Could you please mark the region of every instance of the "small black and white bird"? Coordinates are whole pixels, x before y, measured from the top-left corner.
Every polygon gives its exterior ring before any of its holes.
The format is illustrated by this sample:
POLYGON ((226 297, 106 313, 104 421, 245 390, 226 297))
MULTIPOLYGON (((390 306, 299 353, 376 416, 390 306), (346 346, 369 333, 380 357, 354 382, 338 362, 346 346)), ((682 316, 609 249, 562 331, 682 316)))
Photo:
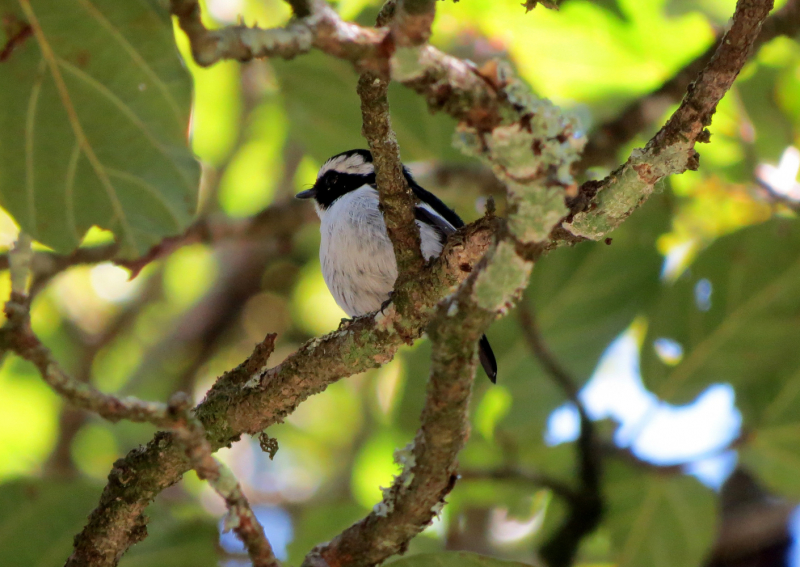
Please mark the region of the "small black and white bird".
MULTIPOLYGON (((333 156, 321 168, 313 187, 295 195, 301 199, 314 198, 317 213, 321 221, 321 235, 320 258, 324 279, 336 302, 351 318, 379 310, 390 297, 397 275, 397 266, 393 248, 380 209, 372 156, 368 150, 356 149, 333 156)), ((404 166, 406 180, 419 202, 415 209, 415 218, 420 231, 422 256, 427 260, 439 256, 449 235, 464 225, 462 219, 435 196, 417 184, 404 166)), ((492 382, 496 382, 497 368, 495 357, 485 335, 479 341, 479 356, 481 364, 492 382)))

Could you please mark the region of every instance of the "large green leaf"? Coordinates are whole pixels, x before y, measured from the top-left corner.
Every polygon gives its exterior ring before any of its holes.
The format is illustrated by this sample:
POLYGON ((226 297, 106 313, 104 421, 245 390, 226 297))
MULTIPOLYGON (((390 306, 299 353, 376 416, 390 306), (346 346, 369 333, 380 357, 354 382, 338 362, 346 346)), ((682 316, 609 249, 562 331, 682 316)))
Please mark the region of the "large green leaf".
POLYGON ((758 423, 762 412, 778 395, 784 382, 800 368, 800 350, 797 345, 800 310, 800 224, 784 219, 778 219, 720 239, 698 257, 684 276, 663 292, 657 305, 648 316, 650 322, 647 340, 642 351, 642 376, 649 388, 667 401, 689 401, 712 382, 730 382, 736 389, 738 406, 745 417, 745 425, 758 423), (659 338, 673 339, 683 347, 683 358, 675 365, 665 364, 657 354, 652 344, 659 338))
MULTIPOLYGON (((348 63, 333 59, 321 53, 313 53, 289 62, 275 60, 272 63, 279 79, 294 137, 302 142, 308 151, 320 161, 348 149, 366 147, 366 142, 361 135, 361 120, 360 101, 356 91, 358 77, 348 63)), ((405 161, 434 158, 450 160, 464 160, 464 156, 454 149, 451 142, 456 121, 443 114, 430 115, 423 99, 408 89, 392 84, 389 94, 393 125, 405 161)))
POLYGON ((36 239, 62 252, 75 248, 92 224, 115 231, 125 256, 141 255, 164 236, 181 232, 190 220, 196 204, 199 168, 186 144, 190 99, 190 80, 177 55, 168 8, 155 0, 119 2, 108 0, 0 0, 0 13, 6 23, 3 43, 29 25, 33 33, 23 39, 0 66, 0 193, 0 204, 36 239))
MULTIPOLYGON (((82 529, 88 515, 96 504, 103 487, 79 481, 19 480, 0 485, 0 565, 35 567, 46 567, 62 564, 72 551, 73 538, 82 529)), ((153 519, 147 528, 151 536, 144 543, 134 546, 120 564, 126 567, 157 565, 164 567, 214 567, 217 563, 216 543, 217 533, 214 521, 200 515, 193 519, 177 519, 170 514, 175 507, 156 506, 151 512, 153 519)))
POLYGON ((714 494, 691 476, 658 473, 635 469, 617 462, 610 462, 604 477, 604 489, 607 505, 604 523, 611 531, 613 550, 617 567, 699 567, 711 547, 715 532, 715 521, 716 515, 714 494))
POLYGON ((746 441, 741 450, 740 457, 743 464, 757 475, 772 491, 793 498, 800 498, 800 483, 797 478, 800 467, 800 369, 790 379, 786 380, 771 403, 765 407, 758 420, 747 432, 746 441))
POLYGON ((396 567, 530 567, 523 563, 502 560, 491 557, 484 556, 468 552, 443 552, 439 553, 426 553, 402 558, 396 561, 389 563, 396 567))

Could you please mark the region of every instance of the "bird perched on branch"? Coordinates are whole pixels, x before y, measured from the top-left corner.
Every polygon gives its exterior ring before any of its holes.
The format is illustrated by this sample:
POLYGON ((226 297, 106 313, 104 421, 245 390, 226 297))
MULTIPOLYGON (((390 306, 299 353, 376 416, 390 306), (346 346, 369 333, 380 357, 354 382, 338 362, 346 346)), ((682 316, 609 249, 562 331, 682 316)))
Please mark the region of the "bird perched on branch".
MULTIPOLYGON (((398 274, 394 251, 380 209, 372 156, 368 150, 356 149, 333 156, 321 168, 313 187, 295 195, 301 199, 314 199, 316 210, 321 221, 321 235, 320 258, 324 279, 336 302, 351 318, 379 310, 389 299, 398 274)), ((427 260, 439 256, 449 235, 464 225, 462 219, 435 196, 417 184, 408 169, 404 167, 405 179, 419 202, 415 207, 415 217, 420 233, 422 255, 427 260)), ((496 381, 497 369, 495 357, 485 335, 479 341, 479 356, 481 364, 492 382, 496 381)))

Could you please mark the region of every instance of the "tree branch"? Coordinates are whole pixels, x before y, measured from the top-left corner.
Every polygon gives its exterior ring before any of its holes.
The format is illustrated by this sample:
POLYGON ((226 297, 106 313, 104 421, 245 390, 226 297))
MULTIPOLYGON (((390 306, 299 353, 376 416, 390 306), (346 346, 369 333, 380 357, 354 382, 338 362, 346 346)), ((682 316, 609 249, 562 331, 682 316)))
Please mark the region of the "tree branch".
MULTIPOLYGON (((207 430, 212 449, 227 445, 244 433, 257 433, 291 412, 302 401, 334 381, 390 360, 400 344, 415 339, 430 321, 432 308, 469 272, 469 279, 439 307, 430 335, 444 346, 433 366, 446 377, 448 366, 474 369, 475 342, 489 323, 512 305, 527 281, 533 260, 547 247, 552 227, 568 213, 563 197, 578 192, 568 173, 583 142, 575 136, 575 126, 546 101, 536 100, 499 64, 479 69, 427 46, 393 49, 388 30, 371 30, 343 22, 324 3, 314 2, 311 16, 277 31, 232 27, 211 32, 202 26, 196 0, 172 0, 173 12, 191 40, 194 57, 206 66, 224 57, 244 60, 257 56, 292 57, 313 47, 355 63, 358 69, 386 73, 425 96, 430 108, 447 112, 459 120, 459 145, 465 152, 485 160, 509 189, 509 220, 496 247, 479 270, 475 266, 492 241, 497 221, 487 218, 458 232, 436 264, 426 269, 409 293, 415 314, 402 316, 391 305, 386 312, 367 316, 342 326, 337 332, 309 342, 275 368, 266 371, 256 356, 221 378, 195 412, 207 430)), ((618 196, 620 183, 608 181, 598 184, 600 206, 593 214, 605 219, 612 208, 615 222, 595 223, 593 236, 613 228, 648 195, 662 170, 671 173, 685 170, 679 164, 695 156, 692 147, 711 111, 697 93, 720 97, 730 85, 769 7, 753 0, 741 0, 732 27, 720 51, 687 98, 692 108, 678 111, 653 149, 649 147, 618 171, 643 178, 618 196), (649 157, 657 167, 653 170, 641 156, 649 157), (694 136, 690 142, 680 142, 685 136, 694 136), (638 188, 635 200, 629 195, 638 188)), ((77 541, 71 565, 114 565, 128 545, 144 535, 144 507, 158 492, 177 481, 190 464, 175 446, 173 436, 161 433, 144 449, 134 451, 116 464, 100 502, 77 541)), ((589 221, 575 215, 572 228, 578 230, 589 221)))
POLYGON ((5 307, 7 322, 0 331, 0 348, 11 351, 35 365, 48 385, 69 402, 79 408, 93 412, 110 421, 114 422, 124 419, 136 422, 151 423, 159 427, 169 427, 172 422, 168 415, 167 405, 159 402, 149 402, 130 397, 120 399, 101 392, 89 384, 75 380, 63 371, 48 349, 40 341, 30 328, 29 303, 27 296, 13 292, 5 307))
MULTIPOLYGON (((172 431, 179 444, 183 445, 191 467, 225 499, 229 509, 229 523, 245 544, 255 567, 280 567, 261 527, 233 474, 211 456, 212 451, 202 424, 190 415, 191 401, 185 394, 180 393, 173 396, 168 404, 144 401, 131 397, 121 399, 101 392, 85 381, 77 380, 65 373, 31 329, 29 308, 30 302, 25 293, 26 283, 32 257, 29 238, 21 233, 16 245, 9 255, 12 284, 11 296, 5 307, 7 322, 0 331, 0 349, 12 351, 35 365, 43 378, 54 390, 74 406, 97 414, 113 422, 125 419, 136 422, 146 422, 172 431)), ((257 351, 260 364, 264 364, 273 350, 275 335, 270 335, 257 351)), ((119 534, 127 546, 143 538, 143 531, 135 529, 126 534, 119 534)), ((102 562, 104 558, 96 554, 88 558, 78 559, 86 565, 94 565, 96 560, 102 562)))
MULTIPOLYGON (((402 319, 391 305, 383 313, 359 318, 327 336, 310 341, 276 367, 265 371, 266 361, 259 348, 243 363, 220 378, 194 413, 204 426, 213 450, 229 445, 244 433, 256 434, 288 415, 304 400, 341 378, 355 374, 388 361, 401 344, 418 336, 431 317, 430 311, 437 301, 472 270, 490 245, 498 224, 498 219, 482 219, 462 229, 449 240, 440 259, 426 270, 419 282, 416 306, 418 310, 413 318, 402 319)), ((179 480, 191 465, 172 434, 161 432, 145 447, 134 449, 123 459, 117 461, 109 476, 109 482, 87 524, 75 540, 75 549, 68 565, 72 567, 89 565, 95 567, 115 565, 128 547, 146 536, 144 509, 156 495, 179 480)))
MULTIPOLYGON (((640 98, 629 105, 614 119, 598 126, 595 131, 591 134, 581 159, 576 166, 576 170, 583 171, 591 167, 615 163, 618 150, 662 117, 671 105, 681 99, 691 83, 709 62, 721 44, 721 35, 706 51, 688 64, 656 90, 640 98)), ((765 20, 754 46, 755 50, 779 36, 792 37, 800 33, 800 0, 789 0, 782 8, 771 15, 765 20)))
MULTIPOLYGON (((274 203, 252 217, 241 219, 231 219, 222 215, 212 215, 199 219, 189 226, 183 234, 165 238, 143 256, 130 260, 116 261, 119 245, 113 243, 79 248, 69 254, 40 251, 34 252, 30 267, 32 273, 31 296, 55 275, 74 266, 95 264, 114 260, 118 265, 130 269, 134 278, 147 265, 156 260, 166 257, 179 248, 196 243, 214 244, 229 240, 245 240, 262 241, 269 238, 279 239, 292 236, 301 224, 317 219, 315 214, 305 206, 294 199, 274 203)), ((9 254, 0 254, 0 270, 9 269, 9 254)))
POLYGON ((369 567, 379 564, 392 555, 405 552, 409 541, 431 523, 434 517, 440 513, 444 505, 444 499, 454 486, 457 478, 457 456, 468 438, 468 405, 476 368, 475 344, 484 331, 474 328, 465 334, 457 319, 447 319, 440 309, 428 331, 433 345, 432 367, 419 429, 413 442, 395 454, 395 459, 404 469, 389 489, 384 489, 384 498, 367 517, 348 528, 329 543, 316 547, 305 559, 303 567, 369 567))
POLYGON ((697 142, 708 142, 711 134, 707 130, 718 103, 730 87, 749 56, 766 17, 773 5, 772 0, 738 0, 731 27, 725 34, 712 59, 690 86, 680 106, 665 124, 643 149, 634 150, 628 161, 600 182, 589 181, 581 187, 578 197, 571 204, 571 214, 564 225, 565 229, 577 236, 597 240, 615 228, 649 197, 658 181, 669 175, 697 169, 699 165, 699 154, 693 149, 697 142))
MULTIPOLYGON (((415 279, 425 264, 421 249, 419 229, 415 221, 416 200, 406 181, 396 136, 392 128, 388 97, 389 81, 375 73, 365 72, 360 76, 357 91, 361 101, 362 123, 362 134, 367 140, 373 159, 380 204, 389 237, 392 244, 397 264, 398 277, 395 287, 400 287, 415 279)), ((387 13, 378 16, 377 25, 388 24, 387 13)), ((408 305, 397 305, 402 312, 408 305)))
POLYGON ((578 496, 574 488, 559 480, 533 471, 529 471, 514 467, 503 467, 495 469, 483 470, 470 469, 460 471, 460 479, 465 481, 474 480, 488 480, 509 481, 521 483, 539 488, 547 489, 568 501, 575 500, 578 496))
POLYGON ((400 0, 398 4, 393 22, 392 33, 398 47, 415 47, 425 44, 429 39, 435 14, 435 0, 400 0))
POLYGON ((389 237, 392 243, 398 268, 398 283, 414 279, 425 265, 420 246, 420 236, 414 213, 416 201, 405 179, 396 137, 391 125, 388 100, 388 81, 370 72, 360 75, 357 89, 360 98, 363 124, 362 133, 367 140, 375 168, 380 204, 389 237))
POLYGON ((497 65, 488 71, 475 69, 474 64, 449 56, 428 45, 420 46, 397 47, 395 33, 387 28, 373 29, 342 21, 331 7, 320 0, 311 1, 311 16, 290 22, 285 28, 262 29, 243 26, 230 26, 210 31, 202 25, 198 0, 171 0, 171 12, 177 16, 180 27, 188 36, 196 62, 205 67, 223 59, 248 60, 261 57, 278 57, 289 59, 315 48, 327 54, 353 63, 359 72, 371 71, 400 82, 424 96, 431 110, 446 112, 458 120, 483 132, 503 123, 513 122, 528 114, 531 109, 521 108, 514 92, 518 87, 505 67, 498 76, 497 65), (500 92, 513 85, 513 92, 500 92))
POLYGON ((518 314, 522 331, 531 351, 545 370, 564 393, 567 398, 575 405, 579 412, 586 414, 578 396, 579 390, 576 382, 555 357, 546 345, 538 327, 533 310, 526 301, 522 301, 518 307, 518 314))
MULTIPOLYGON (((212 456, 212 449, 206 437, 206 433, 201 423, 190 414, 191 400, 184 394, 176 394, 170 399, 169 408, 176 422, 172 429, 177 440, 184 446, 191 465, 201 479, 206 480, 217 493, 225 500, 229 513, 224 522, 224 530, 232 529, 244 544, 251 559, 253 567, 280 567, 261 525, 244 495, 238 482, 232 472, 212 456)), ((263 345, 263 354, 266 358, 272 352, 276 335, 268 335, 263 345)))

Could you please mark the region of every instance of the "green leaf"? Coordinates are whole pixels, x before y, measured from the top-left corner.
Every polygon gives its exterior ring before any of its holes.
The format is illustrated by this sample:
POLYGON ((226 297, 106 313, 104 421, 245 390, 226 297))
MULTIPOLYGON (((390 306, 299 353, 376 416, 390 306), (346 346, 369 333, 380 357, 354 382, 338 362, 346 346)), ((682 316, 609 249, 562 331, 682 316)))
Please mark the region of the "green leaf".
POLYGON ((649 388, 665 400, 679 402, 691 400, 711 382, 730 382, 737 392, 737 404, 745 418, 745 424, 757 424, 764 409, 775 399, 784 383, 800 366, 800 351, 797 347, 797 322, 800 315, 800 225, 782 218, 721 238, 699 256, 680 280, 664 290, 657 305, 648 316, 650 323, 642 354, 642 376, 649 388), (654 340, 666 337, 682 344, 683 358, 673 365, 662 362, 653 346, 654 340))
POLYGON ((121 244, 121 255, 129 257, 144 253, 165 236, 181 232, 192 218, 197 198, 199 168, 187 146, 186 134, 190 100, 190 80, 178 57, 168 9, 157 1, 115 2, 108 0, 40 0, 34 3, 0 0, 0 14, 7 23, 4 41, 29 25, 32 34, 18 44, 0 69, 0 145, 0 203, 36 240, 65 253, 76 247, 89 226, 96 225, 114 231, 121 244))
MULTIPOLYGON (((356 92, 358 77, 349 64, 320 53, 312 53, 296 60, 271 62, 278 76, 291 126, 292 136, 303 143, 308 152, 320 161, 348 149, 366 147, 366 141, 361 135, 361 121, 360 100, 356 92)), ((389 93, 392 120, 404 161, 435 158, 453 161, 466 159, 451 144, 456 121, 443 114, 430 115, 423 99, 406 88, 392 84, 389 93)))
MULTIPOLYGON (((30 567, 45 567, 62 564, 72 551, 73 538, 82 529, 91 510, 96 506, 102 486, 81 481, 31 480, 19 480, 0 485, 0 565, 22 565, 30 567)), ((175 505, 169 507, 156 505, 150 512, 153 519, 148 526, 149 538, 131 549, 121 562, 122 567, 157 565, 161 567, 214 567, 217 563, 216 543, 218 533, 215 524, 208 517, 195 515, 194 519, 176 518, 172 516, 175 505)))
MULTIPOLYGON (((591 0, 591 4, 598 6, 609 12, 618 18, 623 21, 628 21, 628 18, 626 14, 620 6, 619 0, 591 0)), ((564 0, 562 0, 562 6, 571 3, 564 0)), ((581 2, 585 0, 577 0, 581 2)))
POLYGON ((798 470, 800 470, 800 370, 785 382, 773 400, 760 415, 758 421, 746 436, 746 441, 740 452, 740 460, 747 469, 756 473, 760 479, 774 492, 793 498, 800 498, 800 486, 797 480, 798 470))
POLYGON ((484 556, 468 552, 442 552, 440 553, 433 553, 421 554, 403 558, 389 563, 396 567, 520 567, 525 566, 528 564, 502 560, 491 557, 484 556))
POLYGON ((715 533, 715 494, 690 476, 646 472, 613 461, 607 468, 604 479, 604 492, 607 504, 605 524, 611 531, 612 544, 617 567, 695 567, 700 566, 712 544, 715 533))

